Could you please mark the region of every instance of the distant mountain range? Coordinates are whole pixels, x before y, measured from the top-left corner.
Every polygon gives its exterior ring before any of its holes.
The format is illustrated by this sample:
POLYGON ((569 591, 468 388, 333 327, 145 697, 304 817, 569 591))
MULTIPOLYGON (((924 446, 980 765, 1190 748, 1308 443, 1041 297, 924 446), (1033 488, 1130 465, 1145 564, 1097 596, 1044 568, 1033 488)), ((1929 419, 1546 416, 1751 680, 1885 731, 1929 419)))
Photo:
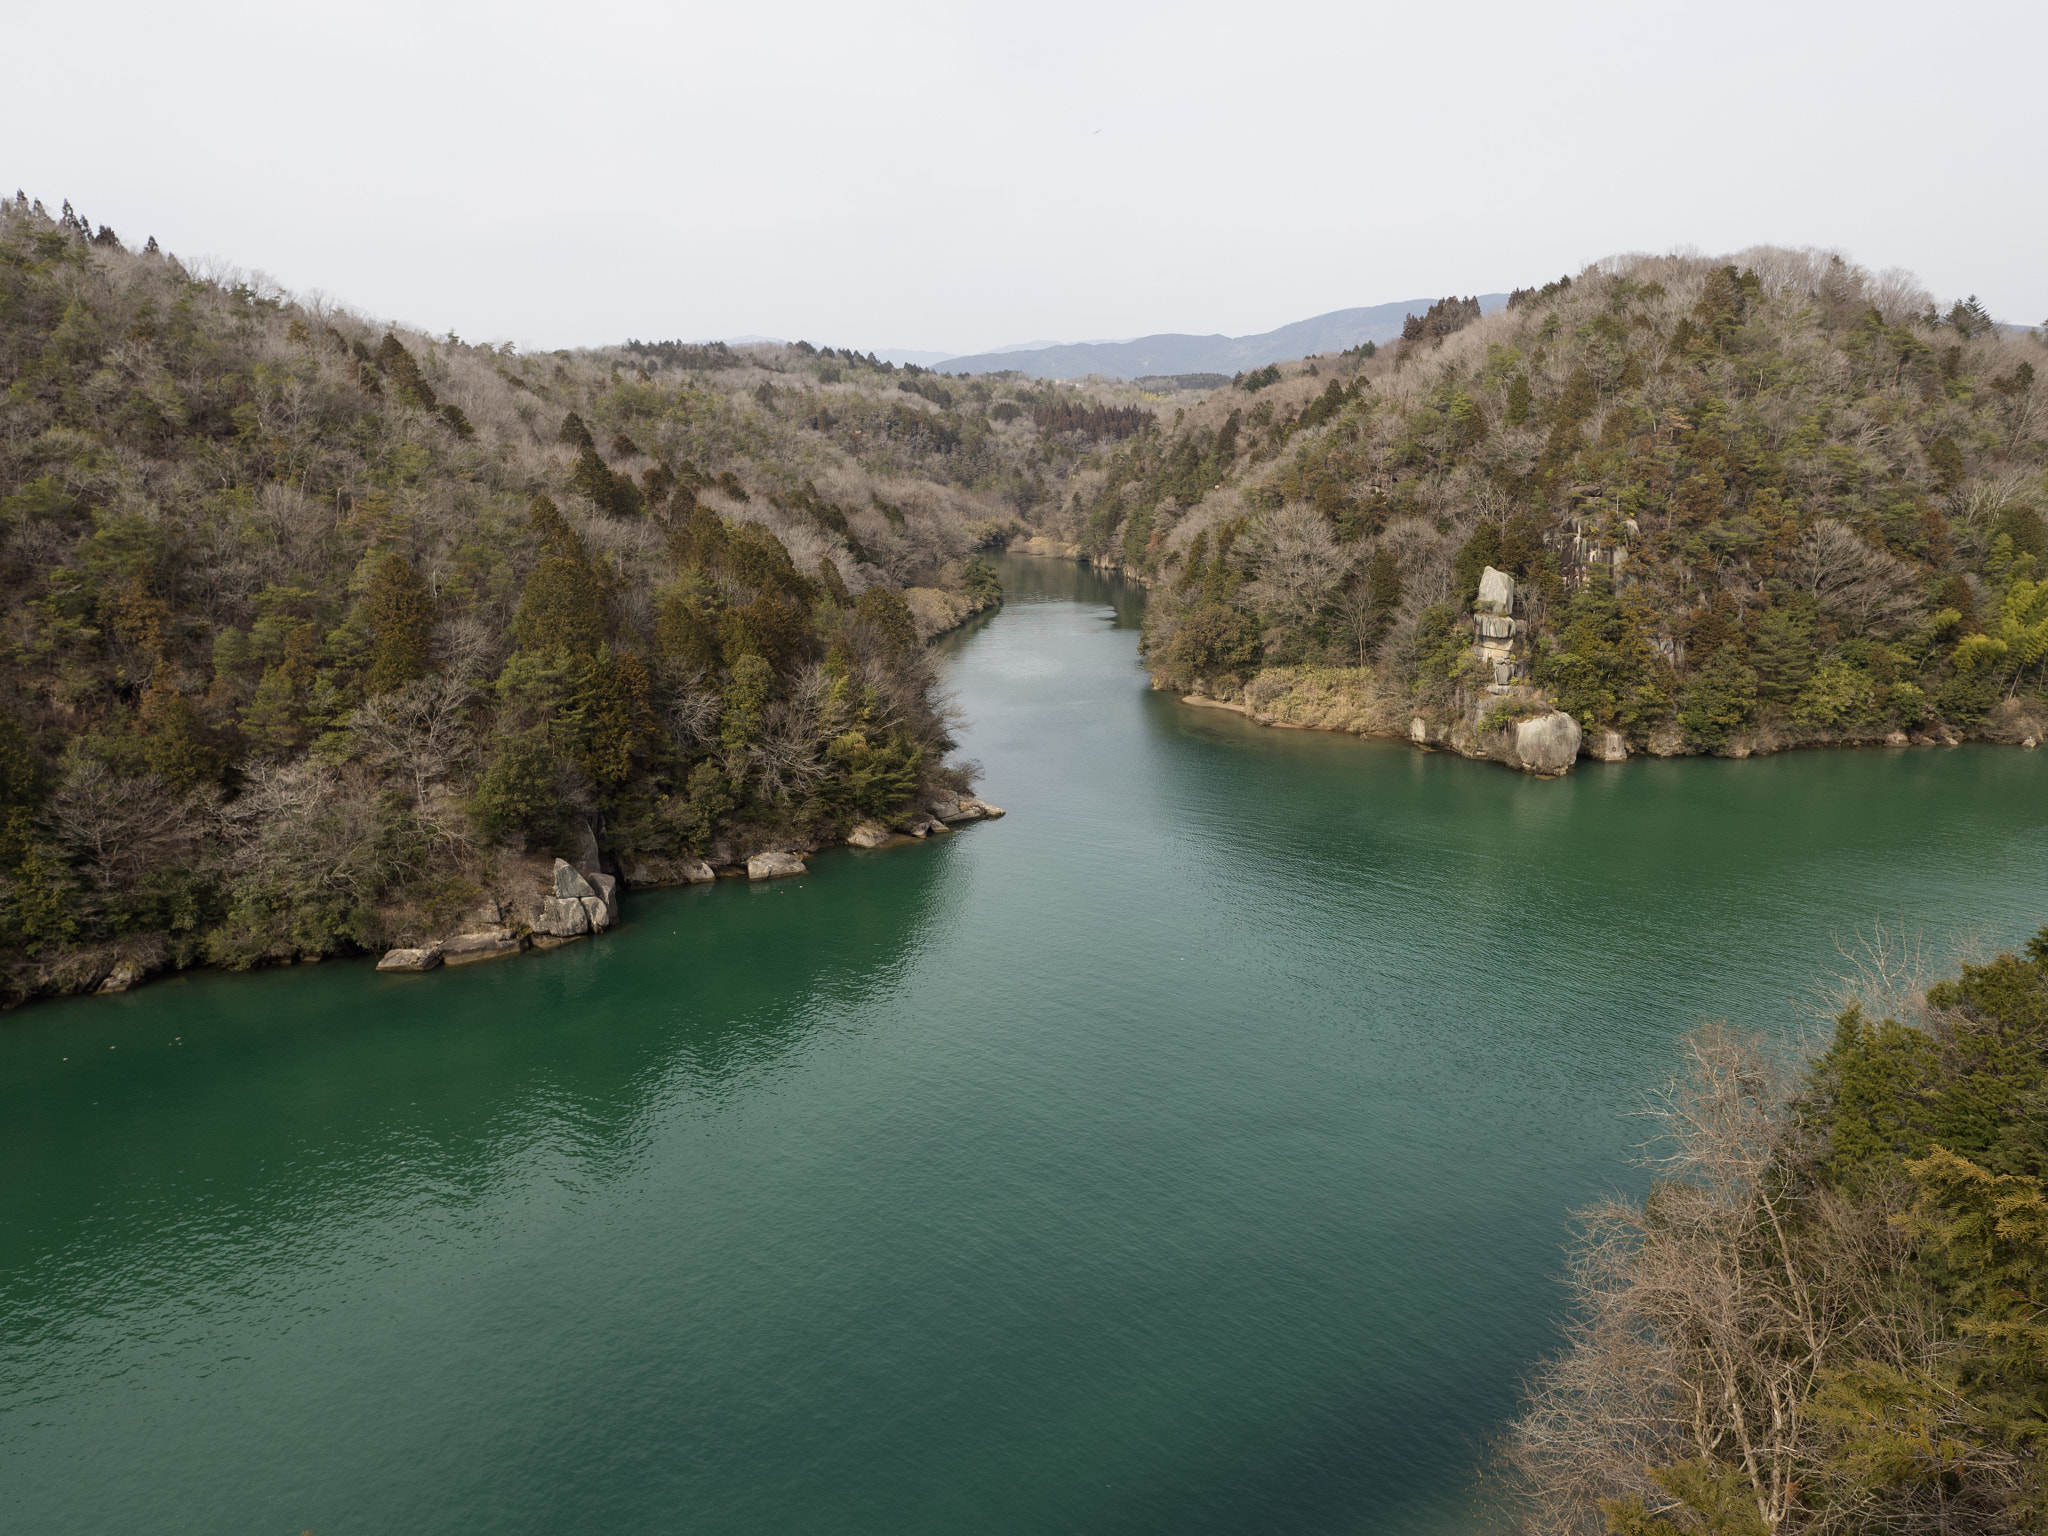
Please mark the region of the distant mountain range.
MULTIPOLYGON (((1249 337, 1163 333, 1120 342, 1097 342, 1015 348, 948 358, 935 364, 943 373, 958 374, 1017 370, 1037 378, 1078 378, 1091 374, 1119 378, 1206 373, 1233 374, 1275 362, 1397 339, 1407 314, 1422 314, 1435 299, 1428 297, 1335 311, 1249 337)), ((1482 313, 1491 313, 1506 305, 1507 293, 1480 294, 1482 313)))

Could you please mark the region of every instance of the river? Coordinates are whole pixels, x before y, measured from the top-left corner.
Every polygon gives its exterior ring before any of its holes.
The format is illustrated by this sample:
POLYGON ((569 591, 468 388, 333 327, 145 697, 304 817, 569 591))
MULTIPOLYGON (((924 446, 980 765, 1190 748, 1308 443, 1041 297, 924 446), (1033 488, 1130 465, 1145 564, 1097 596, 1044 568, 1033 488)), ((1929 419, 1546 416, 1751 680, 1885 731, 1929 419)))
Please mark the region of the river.
POLYGON ((2006 947, 2048 918, 2048 754, 1977 748, 1588 765, 1559 783, 1384 742, 1269 730, 1149 692, 1134 659, 1140 594, 1061 563, 1006 560, 1009 604, 945 647, 986 795, 1011 813, 928 846, 821 854, 804 880, 635 895, 605 940, 451 973, 382 977, 366 962, 172 978, 119 997, 36 1006, 0 1026, 0 1526, 22 1532, 1008 1533, 1434 1533, 1470 1529, 1475 1471, 1529 1364, 1553 1344, 1568 1209, 1637 1180, 1633 1108, 1672 1062, 1672 1039, 1706 1015, 1791 1032, 1837 944, 1875 922, 2006 947))

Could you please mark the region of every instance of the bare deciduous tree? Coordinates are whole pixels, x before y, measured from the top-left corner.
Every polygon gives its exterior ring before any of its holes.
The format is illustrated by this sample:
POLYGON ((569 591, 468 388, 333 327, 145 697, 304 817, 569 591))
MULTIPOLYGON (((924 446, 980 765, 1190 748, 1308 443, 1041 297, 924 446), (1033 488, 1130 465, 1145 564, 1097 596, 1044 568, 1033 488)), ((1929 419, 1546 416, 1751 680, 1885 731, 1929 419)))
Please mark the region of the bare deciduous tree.
POLYGON ((428 790, 459 764, 475 744, 468 728, 467 708, 472 689, 468 683, 455 676, 429 675, 372 699, 357 709, 350 719, 351 736, 365 759, 379 769, 402 772, 410 782, 416 811, 432 823, 428 790))
POLYGON ((152 868, 168 865, 193 854, 200 843, 201 825, 195 801, 175 794, 155 773, 132 778, 118 775, 96 758, 81 758, 72 765, 45 809, 46 821, 63 846, 80 858, 92 883, 103 892, 128 884, 152 868))
POLYGON ((1259 573, 1246 591, 1262 610, 1298 622, 1312 621, 1350 565, 1353 552, 1338 541, 1327 519, 1311 505, 1292 501, 1262 516, 1255 526, 1253 555, 1259 573))
POLYGON ((1775 1533, 1792 1517, 1830 1429, 1809 1410, 1829 1370, 1849 1354, 1912 1362, 1920 1346, 1910 1322, 1885 1304, 1885 1282, 1904 1256, 1904 1242, 1877 1202, 1850 1203, 1796 1174, 1799 1122, 1785 1110, 1793 1082, 1786 1063, 1754 1040, 1714 1024, 1684 1041, 1686 1068, 1653 1111, 1662 1134, 1647 1164, 1659 1177, 1647 1201, 1607 1200, 1584 1212, 1569 1281, 1577 1315, 1563 1353, 1542 1372, 1503 1450, 1543 1529, 1592 1532, 1604 1529, 1602 1505, 1634 1499, 1653 1511, 1679 1507, 1668 1480, 1672 1468, 1715 1469, 1733 1506, 1725 1529, 1775 1533))
POLYGON ((1847 525, 1833 518, 1819 518, 1806 530, 1787 562, 1787 576, 1814 597, 1822 610, 1849 634, 1892 631, 1910 622, 1921 610, 1920 580, 1914 567, 1871 545, 1847 525))

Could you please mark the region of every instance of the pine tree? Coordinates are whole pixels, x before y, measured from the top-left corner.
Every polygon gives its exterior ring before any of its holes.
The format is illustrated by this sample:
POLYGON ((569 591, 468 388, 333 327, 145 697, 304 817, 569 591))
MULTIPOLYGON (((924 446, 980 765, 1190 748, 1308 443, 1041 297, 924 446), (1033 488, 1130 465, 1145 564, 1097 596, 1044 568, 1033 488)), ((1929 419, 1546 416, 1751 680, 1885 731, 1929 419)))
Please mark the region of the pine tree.
POLYGON ((272 665, 266 668, 251 701, 241 714, 242 733, 260 753, 283 758, 297 749, 304 739, 304 716, 290 673, 281 666, 272 665))
POLYGON ((1759 678, 1758 697, 1781 706, 1795 698, 1811 676, 1814 663, 1812 617, 1802 609, 1772 608, 1758 620, 1750 653, 1759 678))

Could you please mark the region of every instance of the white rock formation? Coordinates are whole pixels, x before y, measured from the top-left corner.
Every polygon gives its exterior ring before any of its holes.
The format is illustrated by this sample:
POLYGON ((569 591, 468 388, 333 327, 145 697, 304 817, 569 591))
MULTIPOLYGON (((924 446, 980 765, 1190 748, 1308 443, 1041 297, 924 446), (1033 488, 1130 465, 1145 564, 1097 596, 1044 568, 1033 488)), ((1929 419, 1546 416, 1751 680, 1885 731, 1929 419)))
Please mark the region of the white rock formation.
POLYGON ((1571 716, 1560 711, 1518 721, 1515 730, 1515 752, 1521 766, 1532 772, 1545 775, 1559 775, 1570 771, 1578 756, 1582 739, 1581 728, 1571 716))
POLYGON ((780 851, 767 851, 750 856, 747 861, 748 878, 753 882, 804 875, 808 873, 807 867, 797 855, 780 851))

